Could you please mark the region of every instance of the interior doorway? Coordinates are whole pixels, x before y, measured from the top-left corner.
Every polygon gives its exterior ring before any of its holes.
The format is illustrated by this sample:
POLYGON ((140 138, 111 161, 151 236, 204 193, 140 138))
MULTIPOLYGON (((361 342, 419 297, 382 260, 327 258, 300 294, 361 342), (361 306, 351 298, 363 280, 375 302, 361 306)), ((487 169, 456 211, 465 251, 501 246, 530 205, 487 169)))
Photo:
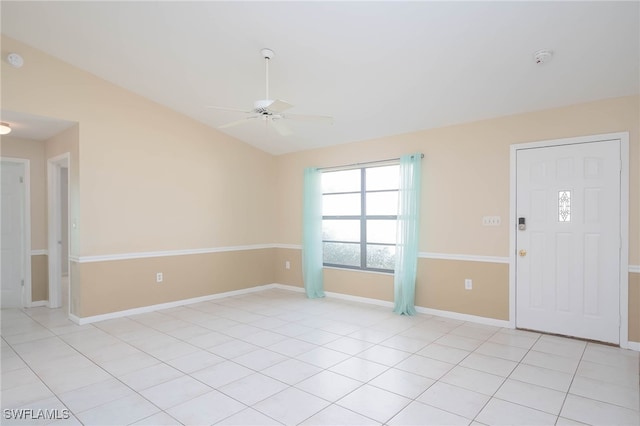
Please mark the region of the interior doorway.
POLYGON ((16 308, 29 307, 31 303, 31 251, 30 218, 29 160, 3 157, 0 163, 0 177, 1 195, 0 199, 1 235, 0 245, 1 249, 0 264, 1 275, 0 279, 1 285, 0 299, 2 308, 16 308))
POLYGON ((48 160, 48 224, 49 272, 49 301, 48 305, 51 309, 64 307, 69 311, 69 220, 69 178, 70 154, 66 153, 48 160))

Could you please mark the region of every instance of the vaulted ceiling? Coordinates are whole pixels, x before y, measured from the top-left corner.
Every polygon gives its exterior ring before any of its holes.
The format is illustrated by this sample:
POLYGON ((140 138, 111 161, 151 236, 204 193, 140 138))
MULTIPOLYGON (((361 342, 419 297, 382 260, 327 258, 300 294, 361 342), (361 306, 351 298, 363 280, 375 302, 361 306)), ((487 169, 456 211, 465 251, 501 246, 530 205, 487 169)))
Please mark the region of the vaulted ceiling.
POLYGON ((334 119, 331 125, 308 122, 286 122, 294 134, 283 137, 259 120, 221 130, 268 152, 279 154, 459 123, 613 97, 640 93, 640 2, 191 2, 1 2, 2 33, 213 127, 245 117, 243 113, 206 109, 205 104, 250 109, 254 101, 265 97, 264 61, 259 51, 267 46, 277 54, 270 62, 270 97, 285 100, 294 105, 290 113, 331 115, 334 119), (534 62, 534 51, 552 49, 552 60, 540 66, 534 62))

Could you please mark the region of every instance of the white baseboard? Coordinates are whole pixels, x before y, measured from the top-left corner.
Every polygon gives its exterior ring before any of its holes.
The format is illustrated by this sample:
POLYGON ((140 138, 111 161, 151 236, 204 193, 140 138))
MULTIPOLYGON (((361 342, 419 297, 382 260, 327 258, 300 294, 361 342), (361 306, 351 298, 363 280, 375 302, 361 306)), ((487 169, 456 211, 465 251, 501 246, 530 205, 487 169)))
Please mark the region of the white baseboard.
POLYGON ((492 318, 460 313, 457 312, 440 310, 416 306, 416 310, 420 313, 458 320, 492 326, 506 328, 513 328, 509 321, 505 320, 500 320, 492 318))
POLYGON ((636 342, 629 341, 627 344, 626 348, 632 350, 640 352, 640 342, 636 342))
POLYGON ((49 301, 43 300, 41 301, 33 301, 29 304, 29 308, 45 306, 47 306, 48 302, 49 301))
POLYGON ((329 297, 336 298, 338 299, 357 302, 369 304, 378 306, 387 307, 393 309, 394 304, 392 302, 376 299, 350 295, 333 292, 324 292, 329 297))
MULTIPOLYGON (((420 313, 454 319, 499 327, 509 328, 513 328, 508 321, 460 313, 449 311, 445 311, 416 306, 416 310, 420 313)), ((394 306, 393 302, 344 294, 332 292, 325 292, 325 296, 339 299, 364 303, 391 308, 394 306)), ((272 284, 270 288, 276 288, 299 292, 304 292, 303 288, 295 286, 279 284, 272 284)))
POLYGON ((193 298, 140 307, 98 315, 86 317, 79 317, 70 314, 70 319, 79 325, 83 325, 106 320, 120 318, 132 315, 153 312, 159 310, 182 306, 197 303, 228 297, 256 292, 271 288, 272 284, 268 284, 244 289, 214 294, 193 298))
POLYGON ((279 289, 303 293, 305 292, 305 288, 296 286, 281 284, 275 283, 265 286, 265 289, 270 289, 268 288, 275 289, 279 289))

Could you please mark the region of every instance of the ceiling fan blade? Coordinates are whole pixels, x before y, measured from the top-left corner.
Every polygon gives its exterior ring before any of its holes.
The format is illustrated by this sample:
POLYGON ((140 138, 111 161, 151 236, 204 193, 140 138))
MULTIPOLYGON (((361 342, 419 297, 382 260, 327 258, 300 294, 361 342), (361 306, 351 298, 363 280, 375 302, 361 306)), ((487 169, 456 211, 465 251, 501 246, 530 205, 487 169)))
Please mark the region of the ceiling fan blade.
POLYGON ((270 112, 280 113, 280 112, 284 111, 293 107, 294 106, 282 100, 278 99, 274 101, 267 107, 270 112))
POLYGON ((217 127, 218 129, 222 129, 236 126, 245 123, 249 120, 257 118, 257 116, 250 116, 252 117, 247 117, 243 119, 230 122, 217 127))
POLYGON ((227 111, 240 112, 246 113, 250 113, 253 111, 249 111, 242 109, 225 107, 213 106, 206 105, 205 108, 221 110, 227 111))
POLYGON ((290 119, 304 121, 323 122, 321 123, 333 124, 333 117, 329 116, 310 115, 290 114, 283 114, 282 117, 286 119, 290 119))
POLYGON ((271 123, 276 132, 282 136, 288 136, 294 133, 282 122, 277 119, 273 119, 272 118, 271 123))

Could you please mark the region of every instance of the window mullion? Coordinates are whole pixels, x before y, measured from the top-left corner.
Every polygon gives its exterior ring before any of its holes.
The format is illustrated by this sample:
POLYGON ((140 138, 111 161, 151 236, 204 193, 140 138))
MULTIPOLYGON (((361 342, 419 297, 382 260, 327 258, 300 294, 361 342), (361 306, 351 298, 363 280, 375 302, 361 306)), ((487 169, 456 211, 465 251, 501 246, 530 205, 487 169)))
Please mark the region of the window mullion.
POLYGON ((367 230, 366 223, 366 168, 362 168, 361 171, 361 239, 361 266, 364 270, 367 266, 366 259, 366 235, 367 230))

